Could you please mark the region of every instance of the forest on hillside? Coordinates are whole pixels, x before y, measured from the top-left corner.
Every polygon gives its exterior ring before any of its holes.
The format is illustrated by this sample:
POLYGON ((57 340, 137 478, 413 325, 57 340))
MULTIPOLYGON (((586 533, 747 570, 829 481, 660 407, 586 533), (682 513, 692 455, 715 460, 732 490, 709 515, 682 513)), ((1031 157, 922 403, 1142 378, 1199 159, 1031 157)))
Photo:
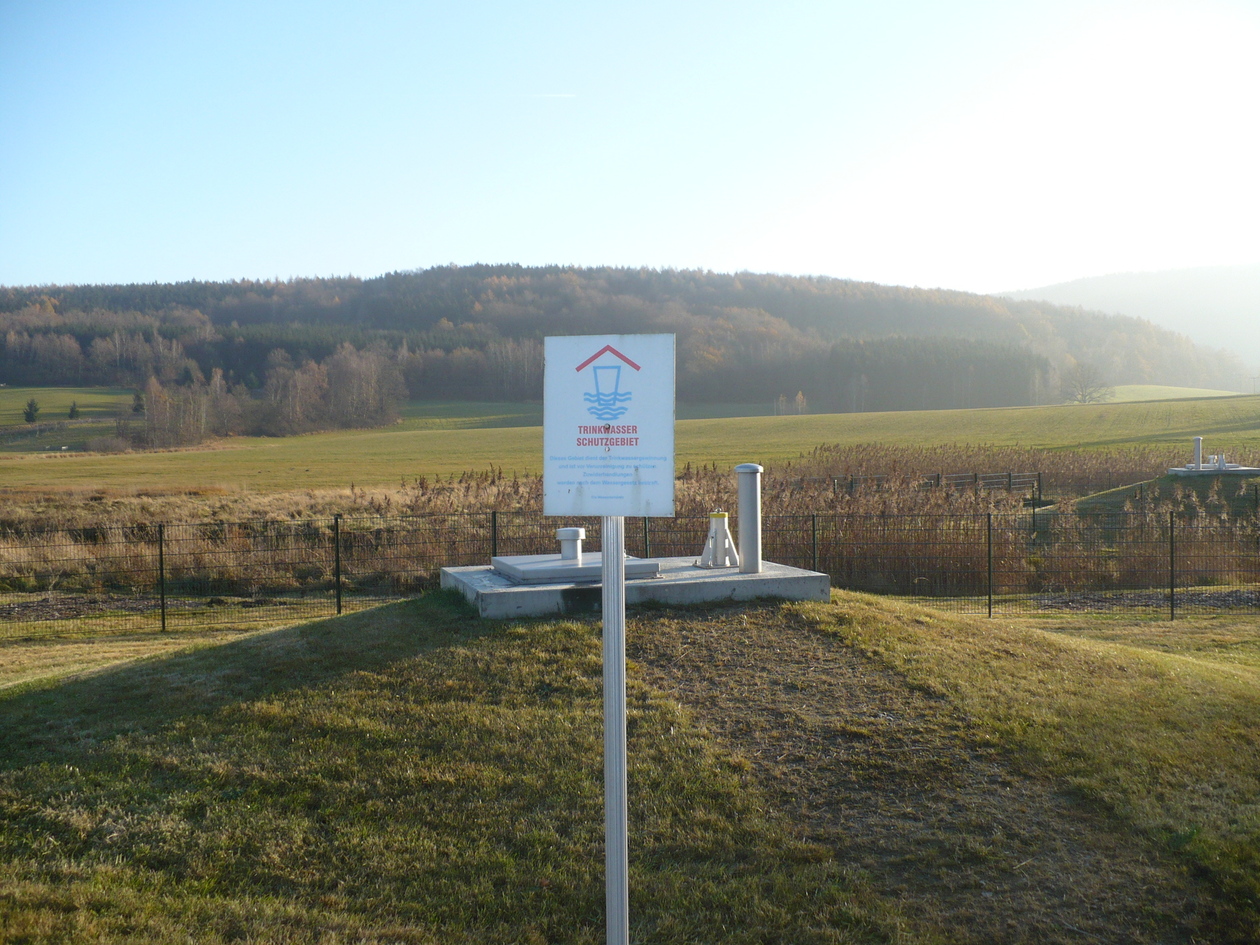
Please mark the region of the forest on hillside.
POLYGON ((678 398, 691 402, 783 403, 793 410, 854 411, 1019 405, 1056 402, 1062 375, 1088 362, 1111 383, 1207 385, 1221 373, 1223 356, 1139 319, 950 291, 898 288, 833 279, 667 270, 477 265, 394 273, 376 278, 314 278, 294 280, 0 288, 0 382, 30 385, 111 384, 144 389, 151 404, 168 404, 190 431, 165 437, 172 443, 221 432, 281 433, 388 421, 399 399, 541 399, 542 339, 548 334, 671 332, 678 336, 678 398))

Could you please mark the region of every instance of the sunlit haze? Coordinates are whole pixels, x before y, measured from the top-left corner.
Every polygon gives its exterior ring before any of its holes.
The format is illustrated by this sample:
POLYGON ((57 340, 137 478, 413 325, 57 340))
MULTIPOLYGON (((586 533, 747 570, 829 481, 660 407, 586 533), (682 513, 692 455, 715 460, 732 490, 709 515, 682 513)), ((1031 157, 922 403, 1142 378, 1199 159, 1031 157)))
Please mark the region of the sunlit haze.
POLYGON ((627 6, 580 3, 4 3, 0 12, 0 285, 377 274, 455 262, 639 266, 784 272, 979 291, 1017 289, 1106 273, 1260 262, 1260 122, 1260 7, 1225 3, 644 3, 627 6))

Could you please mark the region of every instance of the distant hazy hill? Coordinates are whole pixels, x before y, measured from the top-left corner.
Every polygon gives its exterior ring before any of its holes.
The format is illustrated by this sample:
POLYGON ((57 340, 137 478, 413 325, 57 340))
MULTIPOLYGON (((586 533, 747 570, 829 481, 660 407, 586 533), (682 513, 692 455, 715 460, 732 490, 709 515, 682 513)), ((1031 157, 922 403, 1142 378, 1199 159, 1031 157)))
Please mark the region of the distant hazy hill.
POLYGON ((1189 336, 1197 342, 1226 350, 1242 358, 1252 374, 1260 372, 1260 265, 1247 266, 1213 267, 1139 273, 1121 273, 1089 278, 1039 288, 1003 293, 1009 299, 1042 300, 1062 305, 1074 305, 1109 313, 1118 313, 1148 319, 1155 324, 1189 336))

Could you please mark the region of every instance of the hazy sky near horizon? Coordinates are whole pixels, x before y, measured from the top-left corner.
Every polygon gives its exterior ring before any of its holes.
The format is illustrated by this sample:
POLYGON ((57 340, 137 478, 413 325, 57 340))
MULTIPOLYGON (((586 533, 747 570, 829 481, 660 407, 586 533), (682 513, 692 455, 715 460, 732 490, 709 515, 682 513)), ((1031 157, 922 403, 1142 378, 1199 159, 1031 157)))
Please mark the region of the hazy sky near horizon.
POLYGON ((465 3, 342 2, 0 2, 0 285, 378 274, 456 262, 637 266, 783 272, 977 291, 1019 289, 1107 273, 1260 262, 1260 2, 1217 2, 815 2, 465 3))

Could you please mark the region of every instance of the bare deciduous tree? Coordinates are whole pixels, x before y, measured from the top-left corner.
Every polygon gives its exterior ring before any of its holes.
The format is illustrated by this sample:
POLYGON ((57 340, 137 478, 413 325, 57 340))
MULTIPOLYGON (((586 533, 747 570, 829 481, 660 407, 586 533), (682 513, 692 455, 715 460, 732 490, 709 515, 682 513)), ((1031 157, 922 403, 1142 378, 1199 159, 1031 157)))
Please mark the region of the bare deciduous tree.
POLYGON ((1101 371, 1097 366, 1084 362, 1078 362, 1064 373, 1062 380, 1062 394, 1065 400, 1072 403, 1100 403, 1111 399, 1115 393, 1114 387, 1105 380, 1101 371))

